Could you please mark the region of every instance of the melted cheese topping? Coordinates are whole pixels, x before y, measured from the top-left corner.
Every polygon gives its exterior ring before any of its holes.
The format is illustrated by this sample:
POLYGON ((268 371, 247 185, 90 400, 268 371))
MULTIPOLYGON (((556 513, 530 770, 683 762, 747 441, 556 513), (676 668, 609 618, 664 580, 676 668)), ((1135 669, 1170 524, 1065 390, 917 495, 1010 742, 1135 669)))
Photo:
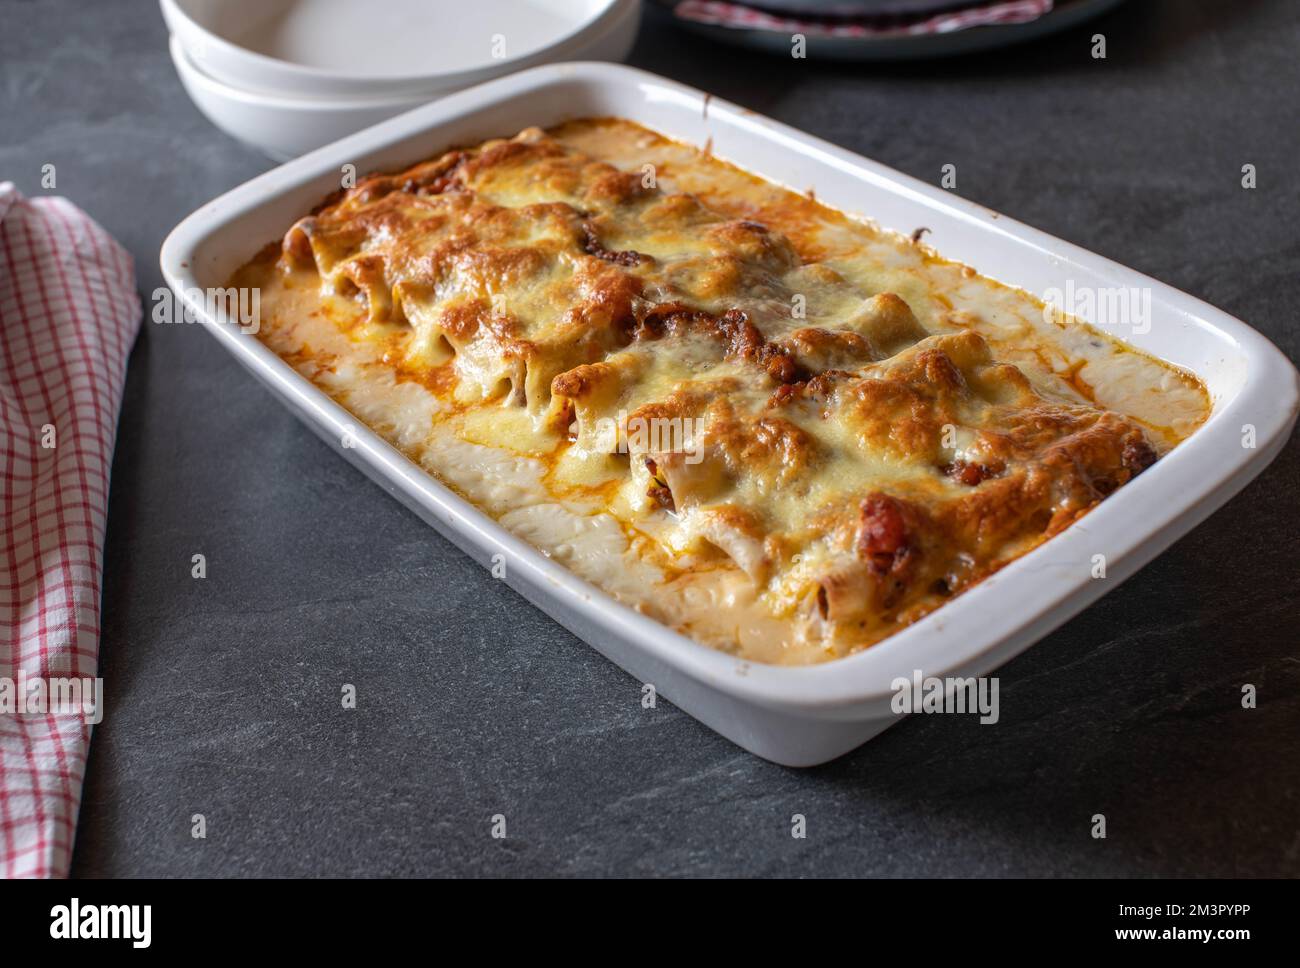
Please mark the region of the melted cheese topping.
POLYGON ((231 282, 261 289, 261 339, 369 426, 512 531, 615 597, 707 644, 760 662, 807 663, 848 655, 897 631, 1066 527, 1192 432, 1209 414, 1209 397, 1196 379, 930 251, 625 121, 596 118, 451 152, 397 174, 371 176, 300 221, 231 282))

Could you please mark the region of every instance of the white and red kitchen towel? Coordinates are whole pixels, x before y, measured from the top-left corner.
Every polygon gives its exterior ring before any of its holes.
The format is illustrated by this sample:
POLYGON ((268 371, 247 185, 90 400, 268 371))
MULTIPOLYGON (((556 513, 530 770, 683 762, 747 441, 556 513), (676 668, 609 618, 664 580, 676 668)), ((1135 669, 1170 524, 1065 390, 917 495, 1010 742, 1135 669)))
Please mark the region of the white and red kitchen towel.
POLYGON ((1027 23, 1052 11, 1055 0, 984 0, 942 11, 914 16, 883 15, 812 19, 769 12, 762 9, 763 3, 729 2, 722 0, 683 0, 673 8, 674 15, 681 19, 710 25, 752 30, 768 30, 783 33, 802 33, 808 36, 852 38, 881 38, 950 33, 975 27, 1027 23))
POLYGON ((49 686, 97 676, 102 552, 110 468, 127 357, 141 318, 131 258, 102 228, 64 198, 25 199, 10 183, 0 183, 0 846, 0 877, 60 877, 68 873, 93 718, 56 699, 49 686))

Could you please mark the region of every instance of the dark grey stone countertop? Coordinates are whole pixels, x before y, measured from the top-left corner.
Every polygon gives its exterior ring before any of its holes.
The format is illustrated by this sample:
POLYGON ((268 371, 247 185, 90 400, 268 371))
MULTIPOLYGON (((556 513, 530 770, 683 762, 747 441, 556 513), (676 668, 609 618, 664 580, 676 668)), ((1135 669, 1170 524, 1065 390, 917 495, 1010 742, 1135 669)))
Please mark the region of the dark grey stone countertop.
MULTIPOLYGON (((74 875, 768 874, 773 875, 1291 875, 1300 874, 1300 607, 1296 511, 1300 450, 1293 441, 1259 480, 1135 577, 1002 670, 1001 724, 983 728, 971 717, 915 717, 835 763, 805 772, 777 767, 743 752, 666 703, 643 711, 639 684, 507 590, 332 453, 197 328, 146 324, 131 359, 114 467, 106 548, 102 658, 109 715, 94 735, 74 860, 74 875), (1259 708, 1241 709, 1241 684, 1258 686, 1259 708), (358 686, 358 709, 340 708, 343 682, 358 686), (192 554, 207 556, 207 580, 190 578, 192 554), (490 817, 508 817, 507 839, 490 837, 490 817), (1094 813, 1108 816, 1107 839, 1090 836, 1094 813), (191 838, 193 814, 206 815, 207 839, 191 838), (794 813, 807 817, 806 840, 789 833, 794 813)), ((944 62, 876 67, 796 61, 712 47, 649 13, 632 60, 932 182, 946 163, 959 165, 961 194, 1186 290, 1253 324, 1294 359, 1299 356, 1300 194, 1300 6, 1286 0, 1133 0, 1097 22, 1031 46, 944 62), (1089 56, 1094 31, 1107 34, 1107 60, 1089 56), (1258 189, 1240 187, 1242 164, 1257 165, 1258 189)), ((57 164, 58 189, 98 219, 134 254, 144 300, 162 283, 156 261, 162 237, 193 208, 271 166, 201 118, 175 79, 157 6, 150 0, 0 0, 0 175, 39 195, 41 165, 57 164)))

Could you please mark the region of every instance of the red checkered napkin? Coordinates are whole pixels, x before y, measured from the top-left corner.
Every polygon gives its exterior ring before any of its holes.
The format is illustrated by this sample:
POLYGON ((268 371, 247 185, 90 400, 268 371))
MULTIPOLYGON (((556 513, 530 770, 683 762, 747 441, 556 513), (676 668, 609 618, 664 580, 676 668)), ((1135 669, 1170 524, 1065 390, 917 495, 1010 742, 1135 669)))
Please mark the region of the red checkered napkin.
POLYGON ((111 460, 127 356, 141 321, 131 257, 96 223, 64 198, 26 199, 9 183, 0 183, 0 546, 0 847, 0 876, 67 876, 91 727, 69 703, 49 702, 52 680, 94 679, 97 669, 101 559, 111 460))
POLYGON ((673 9, 676 17, 701 23, 740 29, 759 29, 787 33, 802 33, 808 36, 863 38, 883 38, 947 33, 979 26, 1026 23, 1051 12, 1055 0, 1009 0, 972 2, 970 6, 941 13, 916 17, 882 16, 829 20, 805 19, 770 13, 738 3, 719 0, 684 0, 673 9))

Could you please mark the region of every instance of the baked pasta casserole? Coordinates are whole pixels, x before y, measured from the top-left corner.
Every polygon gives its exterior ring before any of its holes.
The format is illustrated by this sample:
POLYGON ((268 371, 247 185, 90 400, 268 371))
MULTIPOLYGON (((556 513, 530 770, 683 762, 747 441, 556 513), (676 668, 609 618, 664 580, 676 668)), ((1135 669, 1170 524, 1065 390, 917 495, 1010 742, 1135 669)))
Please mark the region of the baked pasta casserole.
POLYGON ((756 661, 798 665, 846 656, 902 629, 1076 521, 1178 444, 1206 418, 1210 401, 1198 380, 1074 319, 1050 314, 1037 299, 941 258, 918 241, 877 228, 625 120, 586 119, 446 153, 401 172, 368 176, 303 217, 231 282, 261 290, 260 339, 375 431, 509 529, 599 588, 696 640, 756 661))

